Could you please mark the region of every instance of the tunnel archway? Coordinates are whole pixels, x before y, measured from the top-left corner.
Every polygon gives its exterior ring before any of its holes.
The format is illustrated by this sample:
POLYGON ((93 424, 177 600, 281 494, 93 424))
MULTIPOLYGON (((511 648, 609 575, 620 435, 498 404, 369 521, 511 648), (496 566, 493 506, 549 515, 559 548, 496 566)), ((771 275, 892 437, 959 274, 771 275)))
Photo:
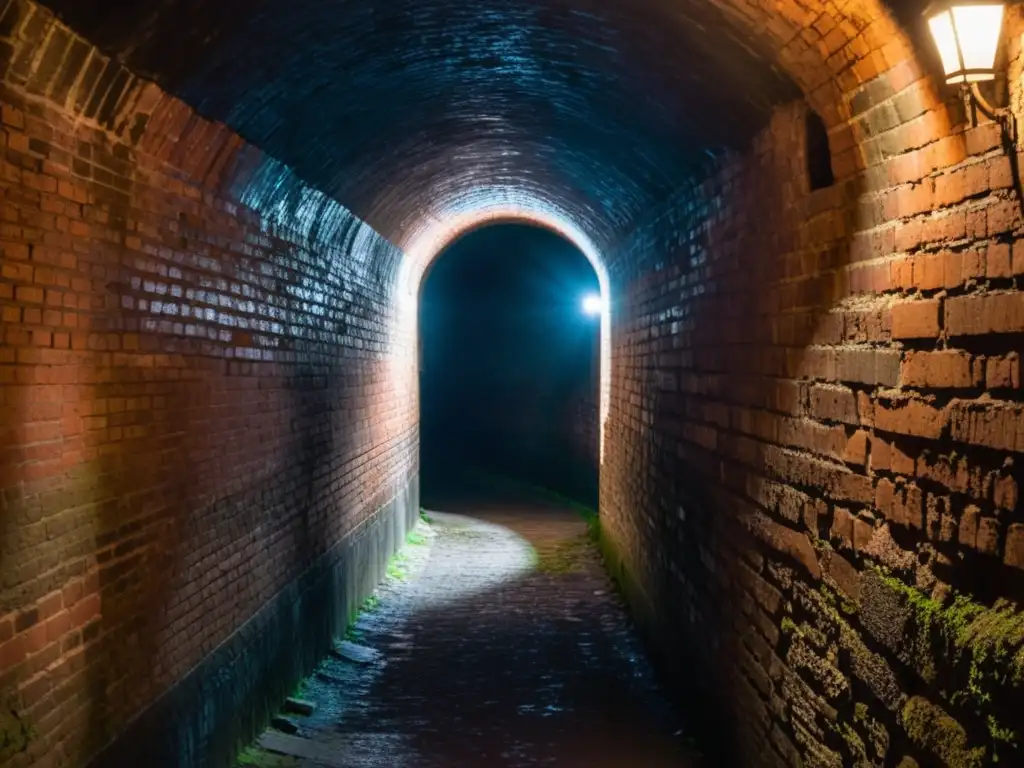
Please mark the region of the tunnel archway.
POLYGON ((483 470, 566 497, 597 510, 600 455, 601 311, 585 310, 584 298, 599 296, 600 284, 592 263, 570 241, 546 228, 518 221, 489 222, 454 238, 430 265, 424 277, 419 302, 420 479, 424 504, 429 507, 471 469, 483 470))
MULTIPOLYGON (((892 127, 854 118, 879 100, 915 86, 900 120, 920 119, 908 146, 948 130, 949 123, 910 41, 917 29, 904 30, 879 0, 860 0, 842 5, 643 0, 626 9, 593 0, 477 4, 464 10, 437 3, 343 4, 310 1, 299 14, 280 0, 267 0, 259 5, 169 0, 149 6, 54 0, 48 4, 96 43, 216 120, 221 120, 315 187, 343 203, 398 247, 406 248, 431 221, 444 220, 484 187, 560 210, 604 249, 611 247, 642 219, 726 152, 744 147, 775 105, 803 94, 830 130, 836 178, 848 180, 877 161, 876 135, 892 127), (869 96, 854 97, 874 80, 881 80, 869 96)), ((203 141, 193 124, 181 126, 184 142, 203 141)))
POLYGON ((462 238, 482 228, 503 224, 526 224, 548 230, 575 246, 586 258, 594 269, 602 302, 602 311, 600 316, 598 414, 599 461, 604 460, 604 429, 609 413, 610 401, 611 349, 611 325, 614 303, 606 265, 594 242, 562 213, 548 210, 536 203, 531 205, 515 200, 502 200, 503 195, 492 192, 467 197, 465 210, 435 221, 421 230, 409 244, 399 268, 395 291, 398 316, 397 328, 402 335, 412 333, 419 347, 419 303, 427 273, 442 253, 462 238))

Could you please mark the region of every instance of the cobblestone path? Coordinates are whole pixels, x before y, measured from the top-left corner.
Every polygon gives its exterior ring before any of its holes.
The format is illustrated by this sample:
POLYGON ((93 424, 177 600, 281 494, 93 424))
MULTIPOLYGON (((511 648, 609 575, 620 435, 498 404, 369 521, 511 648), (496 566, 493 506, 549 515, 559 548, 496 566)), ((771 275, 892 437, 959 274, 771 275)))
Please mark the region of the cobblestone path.
POLYGON ((306 683, 302 696, 318 705, 312 717, 296 717, 298 739, 266 733, 260 743, 307 756, 283 759, 264 752, 249 752, 250 764, 382 768, 429 768, 558 766, 568 768, 660 768, 696 766, 679 725, 657 685, 579 515, 542 503, 474 505, 459 512, 429 512, 430 524, 423 524, 356 626, 351 641, 376 652, 372 661, 330 657, 306 683))

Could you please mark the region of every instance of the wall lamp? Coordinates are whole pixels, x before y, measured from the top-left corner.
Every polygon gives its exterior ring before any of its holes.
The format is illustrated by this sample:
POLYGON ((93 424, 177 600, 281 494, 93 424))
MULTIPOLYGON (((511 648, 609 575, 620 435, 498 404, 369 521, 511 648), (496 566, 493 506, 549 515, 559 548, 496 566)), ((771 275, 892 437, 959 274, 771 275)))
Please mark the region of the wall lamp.
POLYGON ((994 107, 982 94, 978 83, 995 80, 997 73, 995 64, 1000 41, 1004 15, 1004 3, 997 0, 938 0, 926 8, 924 15, 939 53, 947 85, 959 85, 964 99, 971 106, 972 124, 977 125, 976 109, 999 126, 1004 150, 1009 156, 1015 189, 1024 215, 1024 200, 1018 166, 1016 149, 1018 137, 1016 119, 1009 107, 994 107))

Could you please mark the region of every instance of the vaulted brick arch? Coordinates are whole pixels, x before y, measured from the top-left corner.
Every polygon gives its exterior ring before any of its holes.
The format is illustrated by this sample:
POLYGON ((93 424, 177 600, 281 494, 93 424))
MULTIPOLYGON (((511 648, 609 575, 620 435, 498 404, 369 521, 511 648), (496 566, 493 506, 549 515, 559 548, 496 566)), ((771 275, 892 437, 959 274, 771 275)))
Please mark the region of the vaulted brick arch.
POLYGON ((476 190, 525 194, 564 209, 593 240, 607 246, 626 234, 634 222, 707 164, 708 156, 745 143, 774 103, 802 93, 830 127, 836 175, 842 180, 873 166, 893 149, 877 150, 877 133, 909 123, 897 152, 945 135, 950 125, 908 37, 881 3, 870 0, 847 3, 718 2, 646 0, 619 8, 596 0, 478 4, 457 10, 441 3, 375 4, 307 2, 298 10, 283 2, 205 4, 199 0, 171 0, 146 6, 55 1, 51 5, 70 23, 141 75, 149 76, 209 117, 222 121, 400 245, 427 219, 443 217, 452 201, 476 190), (861 119, 866 108, 903 93, 900 109, 880 120, 861 119))
POLYGON ((395 332, 401 335, 417 322, 417 306, 426 275, 439 256, 457 240, 480 228, 500 223, 525 223, 544 228, 569 241, 585 256, 594 269, 604 304, 600 322, 598 406, 598 458, 603 462, 604 450, 604 428, 610 413, 611 344, 611 306, 614 300, 605 259, 593 241, 574 224, 567 214, 555 211, 526 197, 511 195, 502 201, 498 195, 484 193, 488 198, 482 204, 471 196, 464 200, 461 213, 453 213, 422 226, 403 247, 404 258, 400 266, 394 296, 400 313, 395 332))

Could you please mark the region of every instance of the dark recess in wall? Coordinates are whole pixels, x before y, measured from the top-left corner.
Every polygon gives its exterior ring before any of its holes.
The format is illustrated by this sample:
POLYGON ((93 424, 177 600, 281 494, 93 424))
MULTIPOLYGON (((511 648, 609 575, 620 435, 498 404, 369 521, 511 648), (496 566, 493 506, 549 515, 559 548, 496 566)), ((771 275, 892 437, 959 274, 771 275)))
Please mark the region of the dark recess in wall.
POLYGON ((834 176, 831 164, 831 152, 826 127, 819 115, 812 110, 808 110, 806 114, 806 152, 810 189, 815 190, 831 186, 834 182, 834 176))

